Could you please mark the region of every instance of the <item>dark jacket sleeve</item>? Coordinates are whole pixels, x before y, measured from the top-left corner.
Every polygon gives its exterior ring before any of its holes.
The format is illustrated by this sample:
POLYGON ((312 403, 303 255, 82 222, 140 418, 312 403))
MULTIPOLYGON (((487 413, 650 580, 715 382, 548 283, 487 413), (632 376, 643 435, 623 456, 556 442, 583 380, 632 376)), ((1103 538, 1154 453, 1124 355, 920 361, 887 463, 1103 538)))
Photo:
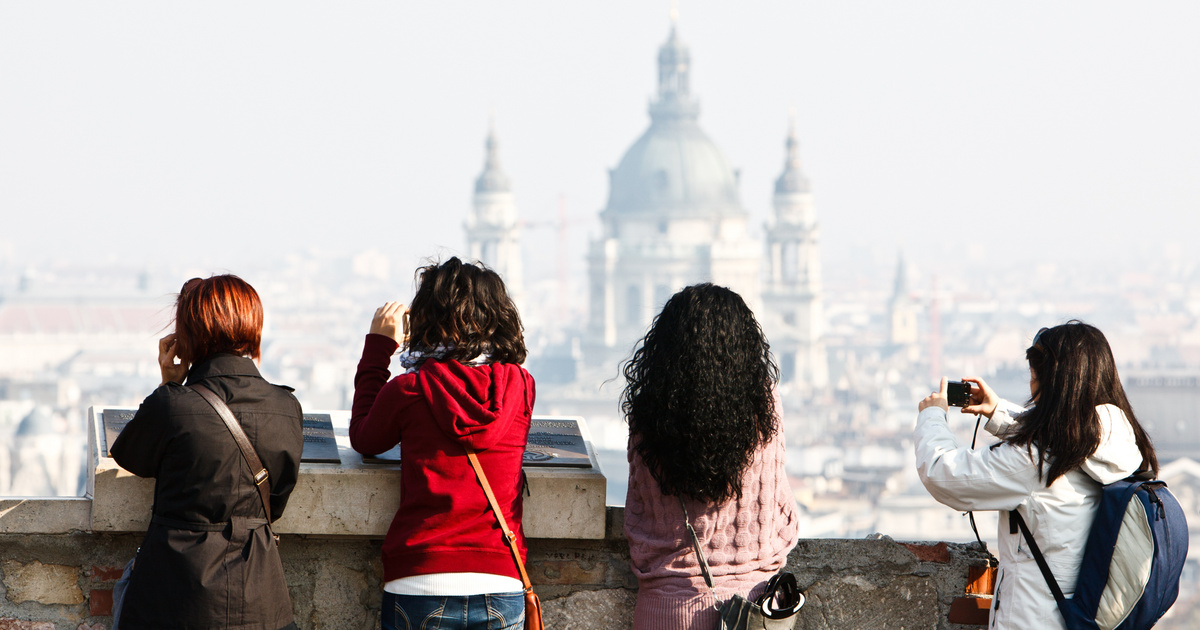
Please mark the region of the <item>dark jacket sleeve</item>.
POLYGON ((288 419, 290 423, 280 427, 279 432, 283 447, 277 453, 274 462, 267 464, 272 476, 270 497, 272 520, 277 520, 284 512, 289 498, 297 483, 303 448, 303 414, 300 403, 289 393, 285 394, 295 410, 288 419))
POLYGON ((167 437, 170 433, 167 426, 170 420, 169 408, 170 388, 179 386, 171 383, 160 386, 143 401, 134 417, 121 432, 109 449, 110 454, 121 467, 140 477, 154 477, 158 470, 166 447, 167 437))

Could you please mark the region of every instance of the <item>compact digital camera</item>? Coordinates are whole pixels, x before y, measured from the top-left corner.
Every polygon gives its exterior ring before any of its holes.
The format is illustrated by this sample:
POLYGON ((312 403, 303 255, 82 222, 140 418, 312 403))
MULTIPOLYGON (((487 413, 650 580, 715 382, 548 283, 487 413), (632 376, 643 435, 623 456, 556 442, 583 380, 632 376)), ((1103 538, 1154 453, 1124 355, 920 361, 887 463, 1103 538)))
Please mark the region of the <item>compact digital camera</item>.
POLYGON ((947 399, 948 405, 958 407, 964 407, 970 404, 971 383, 962 381, 947 381, 947 399))

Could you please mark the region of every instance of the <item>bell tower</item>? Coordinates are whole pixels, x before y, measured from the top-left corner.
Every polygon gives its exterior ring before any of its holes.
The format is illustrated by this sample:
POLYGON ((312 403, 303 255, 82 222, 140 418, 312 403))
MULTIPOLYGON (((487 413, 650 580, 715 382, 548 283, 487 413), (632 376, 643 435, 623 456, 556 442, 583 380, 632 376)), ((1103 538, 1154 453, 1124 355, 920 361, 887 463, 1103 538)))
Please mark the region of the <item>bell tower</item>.
POLYGON ((523 278, 517 210, 509 179, 501 167, 498 155, 499 146, 493 122, 489 127, 484 168, 475 181, 472 212, 468 216, 465 225, 469 258, 479 261, 499 273, 519 311, 523 306, 523 278))
POLYGON ((781 381, 819 389, 828 385, 828 366, 824 337, 825 324, 823 311, 818 227, 809 181, 802 171, 793 115, 785 143, 786 157, 783 171, 776 181, 773 199, 774 216, 766 225, 767 274, 763 295, 765 328, 781 369, 781 381))

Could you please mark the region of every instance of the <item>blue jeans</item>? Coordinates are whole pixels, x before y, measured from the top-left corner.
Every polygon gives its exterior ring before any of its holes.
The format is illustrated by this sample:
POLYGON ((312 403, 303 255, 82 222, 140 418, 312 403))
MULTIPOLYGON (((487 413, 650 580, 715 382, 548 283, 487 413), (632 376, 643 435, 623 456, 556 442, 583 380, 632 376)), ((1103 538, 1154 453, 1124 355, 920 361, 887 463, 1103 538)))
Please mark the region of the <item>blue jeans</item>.
POLYGON ((381 616, 381 630, 518 630, 524 627, 524 592, 460 596, 417 596, 383 593, 381 616))
POLYGON ((135 558, 130 560, 125 567, 121 576, 114 586, 113 591, 113 605, 112 610, 113 616, 112 629, 117 630, 119 626, 119 617, 123 606, 124 596, 129 584, 130 577, 136 561, 136 553, 135 558))

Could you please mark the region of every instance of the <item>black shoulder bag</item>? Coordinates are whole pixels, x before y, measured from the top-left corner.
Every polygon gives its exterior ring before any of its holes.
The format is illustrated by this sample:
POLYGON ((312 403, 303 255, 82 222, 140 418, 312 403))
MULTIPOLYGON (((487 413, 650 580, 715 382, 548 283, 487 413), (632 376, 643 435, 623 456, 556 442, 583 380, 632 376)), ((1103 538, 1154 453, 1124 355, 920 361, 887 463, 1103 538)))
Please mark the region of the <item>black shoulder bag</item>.
POLYGON ((680 504, 683 511, 685 524, 705 582, 713 595, 719 619, 715 630, 791 630, 797 622, 799 610, 806 601, 794 575, 782 569, 769 580, 763 593, 752 602, 737 593, 730 600, 723 602, 716 598, 713 578, 699 539, 691 523, 684 500, 681 495, 680 504))

